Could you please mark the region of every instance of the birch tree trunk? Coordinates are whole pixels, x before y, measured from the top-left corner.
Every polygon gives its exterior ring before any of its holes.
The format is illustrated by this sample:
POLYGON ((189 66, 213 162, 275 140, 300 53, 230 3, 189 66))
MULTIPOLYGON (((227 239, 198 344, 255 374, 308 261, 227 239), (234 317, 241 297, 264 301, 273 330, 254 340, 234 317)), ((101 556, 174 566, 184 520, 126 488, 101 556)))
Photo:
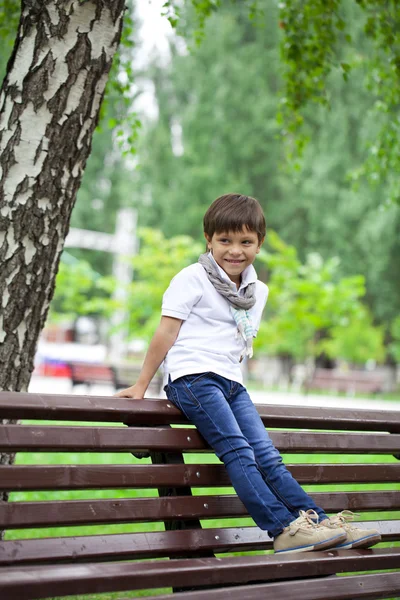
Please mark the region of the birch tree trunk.
MULTIPOLYGON (((100 106, 113 57, 120 41, 125 0, 23 0, 17 38, 0 94, 0 389, 14 391, 26 390, 31 375, 38 336, 45 322, 54 287, 59 260, 82 175, 91 147, 92 134, 97 123, 100 106)), ((12 462, 12 457, 0 454, 0 463, 12 462)))

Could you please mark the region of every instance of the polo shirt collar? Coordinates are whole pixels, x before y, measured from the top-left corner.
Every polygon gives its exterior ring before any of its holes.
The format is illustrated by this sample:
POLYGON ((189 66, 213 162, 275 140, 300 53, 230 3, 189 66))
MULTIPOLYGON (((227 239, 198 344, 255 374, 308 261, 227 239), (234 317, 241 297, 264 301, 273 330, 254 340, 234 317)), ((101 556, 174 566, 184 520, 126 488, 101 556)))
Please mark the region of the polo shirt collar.
POLYGON ((251 283, 255 283, 257 280, 257 274, 252 264, 247 267, 241 274, 241 282, 239 290, 237 290, 235 283, 232 281, 226 273, 218 264, 215 260, 211 252, 209 252, 208 255, 211 259, 216 267, 217 267, 218 271, 223 279, 224 279, 235 288, 235 291, 240 291, 246 287, 251 283))

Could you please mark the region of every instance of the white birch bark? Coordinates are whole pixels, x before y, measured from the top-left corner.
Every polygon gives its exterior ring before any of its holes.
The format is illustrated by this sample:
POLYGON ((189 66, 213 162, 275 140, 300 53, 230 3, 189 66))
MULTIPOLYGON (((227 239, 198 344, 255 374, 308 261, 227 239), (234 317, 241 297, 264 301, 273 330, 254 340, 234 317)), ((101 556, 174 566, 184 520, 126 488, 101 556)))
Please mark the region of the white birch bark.
MULTIPOLYGON (((90 152, 92 135, 97 123, 100 106, 113 57, 120 41, 125 0, 23 0, 17 38, 0 94, 0 389, 13 391, 26 390, 31 375, 38 336, 44 324, 54 289, 56 272, 84 167, 90 152)), ((2 455, 0 462, 9 462, 10 458, 2 455)))

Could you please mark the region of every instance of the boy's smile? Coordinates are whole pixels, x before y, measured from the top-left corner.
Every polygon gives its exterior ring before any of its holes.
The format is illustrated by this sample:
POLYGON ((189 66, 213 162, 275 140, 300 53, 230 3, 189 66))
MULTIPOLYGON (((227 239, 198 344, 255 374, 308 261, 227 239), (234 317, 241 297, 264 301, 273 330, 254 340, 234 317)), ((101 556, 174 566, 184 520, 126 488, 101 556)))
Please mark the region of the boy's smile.
POLYGON ((216 233, 210 238, 205 234, 207 241, 207 248, 211 251, 215 261, 227 274, 230 279, 239 287, 241 280, 241 274, 248 266, 254 262, 256 256, 260 250, 262 242, 259 242, 257 233, 251 231, 244 227, 240 232, 222 232, 216 233))

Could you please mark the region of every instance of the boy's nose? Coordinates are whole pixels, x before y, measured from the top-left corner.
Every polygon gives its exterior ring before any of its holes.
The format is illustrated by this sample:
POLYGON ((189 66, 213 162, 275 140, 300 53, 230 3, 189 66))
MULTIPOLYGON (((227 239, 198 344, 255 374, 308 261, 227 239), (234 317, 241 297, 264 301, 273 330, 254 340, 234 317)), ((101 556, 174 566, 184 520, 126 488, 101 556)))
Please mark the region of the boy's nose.
POLYGON ((241 248, 237 247, 239 248, 231 248, 230 251, 230 255, 233 257, 237 257, 241 255, 241 248))

